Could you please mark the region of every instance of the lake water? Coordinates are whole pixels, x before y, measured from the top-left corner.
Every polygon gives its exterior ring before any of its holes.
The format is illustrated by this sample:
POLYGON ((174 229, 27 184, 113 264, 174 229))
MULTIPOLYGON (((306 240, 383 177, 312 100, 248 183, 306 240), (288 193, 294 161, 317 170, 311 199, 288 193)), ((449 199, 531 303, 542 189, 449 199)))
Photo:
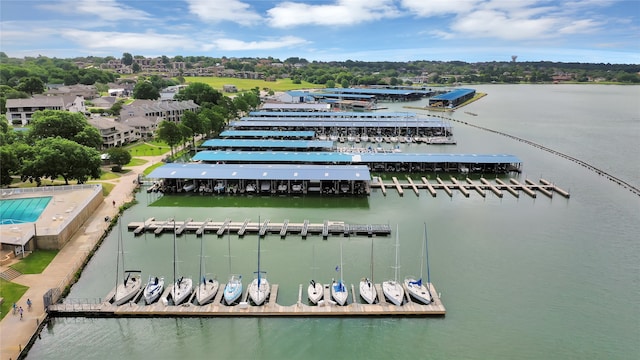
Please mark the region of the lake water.
MULTIPOLYGON (((457 146, 407 145, 404 152, 506 153, 518 156, 524 164, 519 180, 544 178, 571 192, 571 199, 504 195, 502 199, 488 193, 486 199, 473 192, 468 199, 456 192, 451 199, 442 192, 434 199, 424 191, 419 198, 408 192, 402 198, 391 190, 386 197, 376 190, 369 198, 202 198, 203 206, 179 207, 182 197, 170 198, 176 206, 148 206, 157 196, 139 193, 140 204, 125 212, 122 222, 139 221, 149 217, 164 218, 263 219, 301 221, 341 220, 350 223, 387 223, 400 228, 400 277, 419 273, 423 223, 428 227, 431 278, 448 310, 444 318, 253 318, 107 319, 59 318, 46 327, 28 355, 28 359, 167 359, 171 358, 288 359, 411 359, 636 359, 640 353, 640 197, 580 165, 513 139, 454 122, 457 146)), ((582 160, 640 188, 640 86, 546 85, 484 85, 474 87, 488 96, 450 115, 454 118, 531 140, 582 160)), ((369 237, 286 237, 268 235, 261 244, 261 264, 271 282, 280 284, 278 302, 286 306, 297 301, 298 284, 306 284, 312 275, 312 253, 316 253, 315 279, 326 282, 337 276, 334 269, 339 262, 340 242, 344 245, 344 278, 349 285, 369 274, 369 237)), ((229 271, 227 241, 231 241, 232 271, 243 274, 247 285, 256 266, 258 240, 253 236, 221 238, 208 234, 204 239, 207 269, 224 282, 229 271)), ((140 268, 147 274, 164 274, 170 283, 172 276, 173 244, 171 235, 135 237, 125 232, 126 261, 129 267, 140 268)), ((116 233, 110 234, 70 293, 69 299, 102 298, 115 284, 116 233)), ((393 277, 394 236, 374 238, 375 283, 393 277)), ((191 234, 178 238, 179 271, 197 280, 200 239, 191 234)), ((426 100, 416 104, 390 104, 390 110, 409 111, 401 106, 425 104, 426 100)))

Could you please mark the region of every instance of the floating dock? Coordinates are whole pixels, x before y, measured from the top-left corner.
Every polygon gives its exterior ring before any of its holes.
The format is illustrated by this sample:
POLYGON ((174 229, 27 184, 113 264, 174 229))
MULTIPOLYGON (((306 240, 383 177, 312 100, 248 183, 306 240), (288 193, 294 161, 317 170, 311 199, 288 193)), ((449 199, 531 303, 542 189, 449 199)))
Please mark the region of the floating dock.
MULTIPOLYGON (((200 306, 189 302, 178 306, 166 305, 162 298, 166 298, 170 291, 169 286, 162 295, 161 300, 149 305, 143 305, 144 301, 136 300, 120 306, 116 306, 106 301, 94 304, 82 303, 56 304, 49 306, 47 310, 51 316, 100 317, 258 317, 311 317, 315 316, 334 317, 380 316, 387 317, 412 316, 442 316, 446 315, 446 310, 434 286, 430 283, 430 289, 434 301, 428 305, 419 304, 406 295, 402 305, 396 306, 386 301, 382 295, 381 285, 377 284, 379 302, 374 304, 359 303, 355 301, 357 294, 353 292, 354 286, 348 287, 353 290, 346 306, 336 305, 327 297, 329 285, 324 285, 325 291, 325 300, 317 305, 307 305, 306 300, 306 292, 303 297, 303 285, 299 286, 298 302, 292 305, 284 306, 277 303, 278 284, 272 284, 270 297, 262 306, 255 306, 247 301, 241 301, 238 305, 227 306, 222 301, 222 295, 225 284, 220 284, 220 289, 213 302, 200 306)), ((241 299, 246 300, 246 288, 241 299)))
POLYGON ((354 236, 358 235, 375 236, 387 236, 391 234, 391 227, 387 224, 350 224, 340 221, 332 221, 326 220, 322 223, 310 223, 308 219, 301 223, 293 223, 286 219, 282 222, 272 222, 268 219, 261 222, 253 222, 249 219, 239 222, 235 222, 228 219, 221 221, 214 221, 208 218, 205 222, 188 219, 180 222, 171 218, 165 220, 157 221, 153 217, 141 222, 132 222, 128 224, 128 229, 136 235, 140 235, 147 231, 152 232, 157 236, 165 232, 172 232, 176 229, 176 235, 180 235, 186 232, 195 233, 198 237, 207 232, 214 232, 219 236, 232 232, 242 237, 247 233, 257 233, 262 237, 269 233, 278 234, 283 238, 288 234, 297 234, 305 238, 308 234, 321 235, 326 238, 330 235, 354 236))
POLYGON ((502 190, 506 190, 514 196, 519 197, 521 191, 533 198, 537 198, 537 191, 552 199, 554 193, 559 194, 565 198, 570 198, 570 193, 556 186, 544 179, 540 179, 538 184, 526 178, 524 184, 515 179, 511 178, 508 183, 498 178, 495 179, 495 185, 484 178, 480 178, 479 182, 466 177, 463 182, 452 176, 447 183, 438 176, 435 182, 430 182, 425 177, 421 177, 422 183, 416 182, 408 176, 406 182, 401 182, 394 176, 391 181, 386 182, 380 177, 374 177, 370 184, 371 189, 380 189, 385 197, 387 193, 387 188, 395 188, 400 196, 404 196, 404 189, 412 189, 416 196, 420 196, 420 190, 426 189, 433 197, 437 197, 437 190, 443 190, 449 197, 453 197, 453 190, 458 191, 466 197, 470 197, 470 190, 477 192, 481 197, 486 197, 487 189, 502 199, 503 195, 502 190))

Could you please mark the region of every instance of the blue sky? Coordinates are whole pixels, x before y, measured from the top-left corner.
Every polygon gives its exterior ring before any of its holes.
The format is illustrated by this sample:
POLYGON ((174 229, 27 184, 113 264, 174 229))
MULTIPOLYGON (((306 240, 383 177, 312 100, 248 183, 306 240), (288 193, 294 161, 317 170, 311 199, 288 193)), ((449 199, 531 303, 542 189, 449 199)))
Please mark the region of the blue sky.
POLYGON ((289 57, 300 57, 312 61, 350 60, 368 61, 457 60, 470 62, 487 61, 509 61, 512 55, 518 55, 518 61, 548 61, 640 64, 640 0, 321 0, 142 0, 132 1, 110 0, 3 0, 0 4, 0 50, 13 57, 35 56, 39 55, 64 58, 89 55, 121 57, 123 52, 147 56, 202 55, 216 57, 271 57, 283 60, 289 57))

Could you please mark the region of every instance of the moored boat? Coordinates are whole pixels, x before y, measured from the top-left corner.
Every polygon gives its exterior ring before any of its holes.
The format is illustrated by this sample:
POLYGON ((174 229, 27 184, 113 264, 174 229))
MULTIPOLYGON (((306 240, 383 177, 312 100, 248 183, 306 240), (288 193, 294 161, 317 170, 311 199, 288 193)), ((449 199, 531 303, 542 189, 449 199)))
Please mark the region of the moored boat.
POLYGON ((158 300, 162 293, 164 289, 164 277, 155 277, 149 276, 149 280, 144 289, 143 296, 147 305, 151 304, 158 300))
POLYGON ((409 277, 405 278, 404 283, 408 293, 411 297, 420 302, 424 304, 430 304, 433 300, 429 287, 430 287, 430 281, 428 261, 427 231, 427 230, 425 223, 424 228, 424 238, 423 249, 421 257, 421 267, 420 265, 421 272, 420 277, 416 279, 415 277, 409 277), (422 278, 423 272, 422 272, 424 264, 425 256, 427 260, 427 277, 428 279, 426 285, 423 282, 422 278))
POLYGON ((395 257, 394 276, 393 280, 384 281, 382 285, 383 292, 385 296, 389 301, 395 305, 401 305, 403 301, 404 295, 404 290, 401 284, 397 281, 398 273, 398 259, 399 237, 399 231, 397 226, 396 233, 396 245, 395 257))
POLYGON ((116 284, 115 293, 113 299, 113 304, 117 306, 121 305, 131 300, 138 293, 141 288, 141 271, 137 270, 125 270, 124 253, 124 246, 122 236, 122 230, 121 221, 118 221, 118 249, 116 263, 116 284), (121 264, 123 271, 123 279, 122 283, 119 282, 120 266, 121 264))
POLYGON ((331 290, 331 295, 333 299, 337 304, 342 306, 346 304, 348 296, 348 291, 345 285, 344 286, 343 275, 342 250, 342 244, 341 242, 340 251, 340 265, 336 268, 340 273, 340 278, 337 282, 334 278, 332 281, 331 290))
POLYGON ((248 288, 249 295, 254 304, 259 306, 263 304, 266 300, 270 293, 270 285, 266 277, 266 272, 262 271, 260 267, 260 237, 258 237, 258 257, 257 266, 256 277, 250 284, 248 288))

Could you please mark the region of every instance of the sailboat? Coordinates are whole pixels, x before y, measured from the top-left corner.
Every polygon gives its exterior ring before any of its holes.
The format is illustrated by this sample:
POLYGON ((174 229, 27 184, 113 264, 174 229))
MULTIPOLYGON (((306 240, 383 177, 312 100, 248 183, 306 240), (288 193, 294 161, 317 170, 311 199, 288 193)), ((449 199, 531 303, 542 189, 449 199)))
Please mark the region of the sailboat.
POLYGON ((145 286, 143 294, 145 301, 147 305, 151 304, 158 300, 164 289, 164 277, 154 277, 150 275, 148 282, 145 286))
POLYGON ((224 289, 224 300, 227 305, 231 305, 239 299, 242 294, 243 285, 242 284, 242 276, 235 274, 231 274, 231 260, 230 233, 228 233, 228 251, 229 271, 230 275, 226 285, 224 289))
POLYGON ((171 291, 171 296, 175 305, 179 305, 183 303, 191 294, 193 290, 193 282, 191 278, 186 278, 182 276, 176 280, 177 264, 177 250, 176 237, 175 218, 173 223, 174 227, 174 232, 173 236, 174 246, 174 269, 173 273, 174 281, 173 287, 171 291))
POLYGON ((373 283, 373 238, 371 244, 371 254, 370 269, 371 273, 370 278, 366 278, 361 279, 359 286, 360 291, 360 295, 365 302, 369 304, 373 304, 376 300, 377 296, 377 292, 375 287, 373 283))
POLYGON ((384 281, 382 285, 384 295, 393 304, 398 306, 402 304, 404 295, 404 290, 401 284, 397 281, 398 275, 398 259, 399 237, 399 230, 397 226, 396 233, 396 244, 395 257, 394 276, 394 280, 384 281))
POLYGON ((323 295, 323 285, 316 282, 315 279, 315 268, 316 270, 315 263, 315 245, 313 248, 313 260, 314 278, 310 279, 310 283, 307 290, 308 298, 311 303, 316 304, 322 299, 323 295))
POLYGON ((342 247, 342 243, 341 241, 340 250, 340 263, 339 268, 335 268, 340 271, 340 278, 338 282, 335 281, 335 279, 332 280, 331 293, 332 298, 337 304, 342 306, 346 304, 348 296, 348 290, 344 284, 343 277, 343 266, 342 247))
POLYGON ((258 257, 257 266, 256 277, 250 284, 248 288, 248 292, 250 297, 254 304, 258 306, 263 304, 269 295, 270 291, 270 285, 265 275, 263 275, 267 272, 261 271, 260 264, 260 236, 258 236, 258 257))
POLYGON ((428 261, 427 231, 425 222, 424 227, 424 239, 420 270, 421 271, 419 279, 415 279, 415 277, 409 277, 405 278, 404 283, 407 290, 410 296, 415 299, 425 304, 430 304, 433 300, 429 289, 430 285, 430 281, 428 261), (425 255, 427 260, 427 275, 428 277, 426 286, 422 280, 425 255))
POLYGON ((200 273, 199 275, 200 283, 196 290, 196 300, 199 305, 203 305, 211 301, 217 293, 219 288, 219 283, 216 279, 212 278, 207 279, 204 269, 205 268, 203 250, 204 234, 201 238, 200 261, 200 273))
POLYGON ((141 287, 141 271, 137 270, 124 270, 124 254, 121 223, 119 220, 118 250, 116 264, 116 288, 113 300, 113 304, 117 306, 121 305, 131 300, 139 291, 141 287), (120 262, 122 265, 124 279, 122 283, 118 283, 120 262))

